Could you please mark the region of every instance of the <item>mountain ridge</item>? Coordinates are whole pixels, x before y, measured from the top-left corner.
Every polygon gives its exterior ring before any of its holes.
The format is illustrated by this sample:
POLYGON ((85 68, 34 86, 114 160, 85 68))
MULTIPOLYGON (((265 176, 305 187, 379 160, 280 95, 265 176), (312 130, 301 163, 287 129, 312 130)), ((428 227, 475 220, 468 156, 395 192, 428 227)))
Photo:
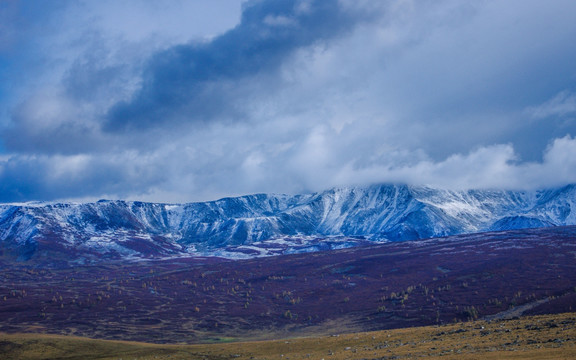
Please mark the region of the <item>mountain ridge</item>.
POLYGON ((60 252, 93 257, 139 258, 183 255, 208 254, 229 247, 239 247, 281 238, 319 239, 329 237, 360 237, 375 241, 403 241, 479 232, 576 224, 576 187, 572 184, 557 188, 529 191, 491 190, 446 190, 423 186, 379 184, 362 187, 340 187, 305 195, 278 195, 258 194, 225 198, 212 201, 181 204, 168 204, 118 200, 102 200, 91 203, 62 203, 0 204, 0 249, 3 254, 25 260, 40 255, 44 251, 60 252))

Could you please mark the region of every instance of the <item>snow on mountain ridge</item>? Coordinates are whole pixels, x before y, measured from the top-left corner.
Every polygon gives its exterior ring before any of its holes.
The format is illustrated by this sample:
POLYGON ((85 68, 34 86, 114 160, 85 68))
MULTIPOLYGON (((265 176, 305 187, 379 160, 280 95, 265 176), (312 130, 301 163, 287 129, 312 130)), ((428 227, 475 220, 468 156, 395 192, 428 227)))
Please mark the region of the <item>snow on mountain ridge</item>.
POLYGON ((395 185, 374 185, 365 187, 343 187, 306 195, 275 195, 257 194, 206 202, 182 204, 162 204, 133 201, 100 201, 93 203, 0 204, 0 249, 23 256, 32 256, 38 247, 76 248, 96 255, 101 253, 140 256, 167 256, 188 251, 208 252, 231 246, 248 245, 276 238, 302 235, 316 237, 343 236, 360 236, 374 240, 398 241, 493 230, 540 226, 576 225, 576 187, 570 185, 562 188, 534 191, 476 190, 453 191, 421 186, 395 185))

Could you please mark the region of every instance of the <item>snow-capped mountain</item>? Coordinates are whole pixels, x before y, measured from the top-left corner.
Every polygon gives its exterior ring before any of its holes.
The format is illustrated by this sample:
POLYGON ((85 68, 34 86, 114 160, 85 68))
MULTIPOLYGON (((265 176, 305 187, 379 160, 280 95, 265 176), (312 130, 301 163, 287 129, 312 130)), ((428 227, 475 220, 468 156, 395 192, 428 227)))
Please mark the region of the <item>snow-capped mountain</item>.
MULTIPOLYGON (((212 254, 218 251, 251 245, 270 244, 271 240, 284 238, 293 240, 271 242, 277 244, 300 244, 301 248, 307 248, 306 241, 318 243, 321 238, 339 239, 352 246, 345 238, 356 237, 356 241, 399 241, 487 231, 576 224, 576 185, 569 185, 561 188, 535 191, 475 190, 452 191, 420 186, 394 185, 373 185, 375 186, 337 188, 313 194, 289 196, 260 194, 203 202, 177 205, 120 201, 101 201, 83 204, 63 203, 52 204, 40 203, 10 204, 0 205, 0 250, 2 254, 23 259, 64 254, 87 258, 116 257, 156 257, 186 254, 212 254)), ((279 252, 297 251, 299 246, 288 246, 279 252)))

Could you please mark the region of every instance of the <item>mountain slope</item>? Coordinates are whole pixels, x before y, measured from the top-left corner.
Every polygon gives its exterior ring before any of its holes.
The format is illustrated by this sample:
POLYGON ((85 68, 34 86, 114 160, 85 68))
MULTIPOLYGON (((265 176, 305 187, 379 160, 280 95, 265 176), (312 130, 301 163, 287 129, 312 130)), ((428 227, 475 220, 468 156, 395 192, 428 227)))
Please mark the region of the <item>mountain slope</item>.
MULTIPOLYGON (((253 340, 375 330, 448 323, 479 318, 500 319, 529 314, 542 314, 574 311, 576 304, 575 274, 576 226, 461 235, 419 241, 391 242, 333 251, 232 261, 226 259, 190 257, 131 262, 115 261, 82 266, 41 267, 34 263, 13 263, 0 258, 0 332, 40 332, 110 339, 177 343, 236 339, 253 340)), ((575 321, 557 327, 575 328, 575 321)), ((535 337, 537 329, 530 329, 535 337)))
POLYGON ((64 203, 60 204, 0 204, 0 249, 4 255, 26 260, 49 252, 80 255, 84 258, 164 257, 197 252, 208 253, 221 249, 262 243, 267 240, 288 237, 304 240, 335 236, 359 236, 372 240, 402 241, 476 232, 576 224, 576 189, 574 185, 553 189, 534 191, 477 190, 454 191, 412 186, 387 184, 364 187, 337 188, 313 194, 289 196, 259 194, 213 201, 175 205, 120 201, 101 201, 83 204, 64 203))

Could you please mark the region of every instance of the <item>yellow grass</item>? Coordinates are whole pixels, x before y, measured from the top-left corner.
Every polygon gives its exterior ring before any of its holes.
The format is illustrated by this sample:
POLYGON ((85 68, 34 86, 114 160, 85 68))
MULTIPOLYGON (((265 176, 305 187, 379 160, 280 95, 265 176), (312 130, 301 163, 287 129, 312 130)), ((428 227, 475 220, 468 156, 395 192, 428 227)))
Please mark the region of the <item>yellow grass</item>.
POLYGON ((30 334, 0 334, 0 358, 5 359, 162 359, 250 359, 254 360, 273 359, 323 359, 327 360, 413 358, 440 359, 576 359, 576 313, 558 314, 495 322, 474 322, 435 327, 425 327, 319 337, 299 338, 269 341, 194 345, 162 345, 113 341, 106 341, 72 337, 30 334))

